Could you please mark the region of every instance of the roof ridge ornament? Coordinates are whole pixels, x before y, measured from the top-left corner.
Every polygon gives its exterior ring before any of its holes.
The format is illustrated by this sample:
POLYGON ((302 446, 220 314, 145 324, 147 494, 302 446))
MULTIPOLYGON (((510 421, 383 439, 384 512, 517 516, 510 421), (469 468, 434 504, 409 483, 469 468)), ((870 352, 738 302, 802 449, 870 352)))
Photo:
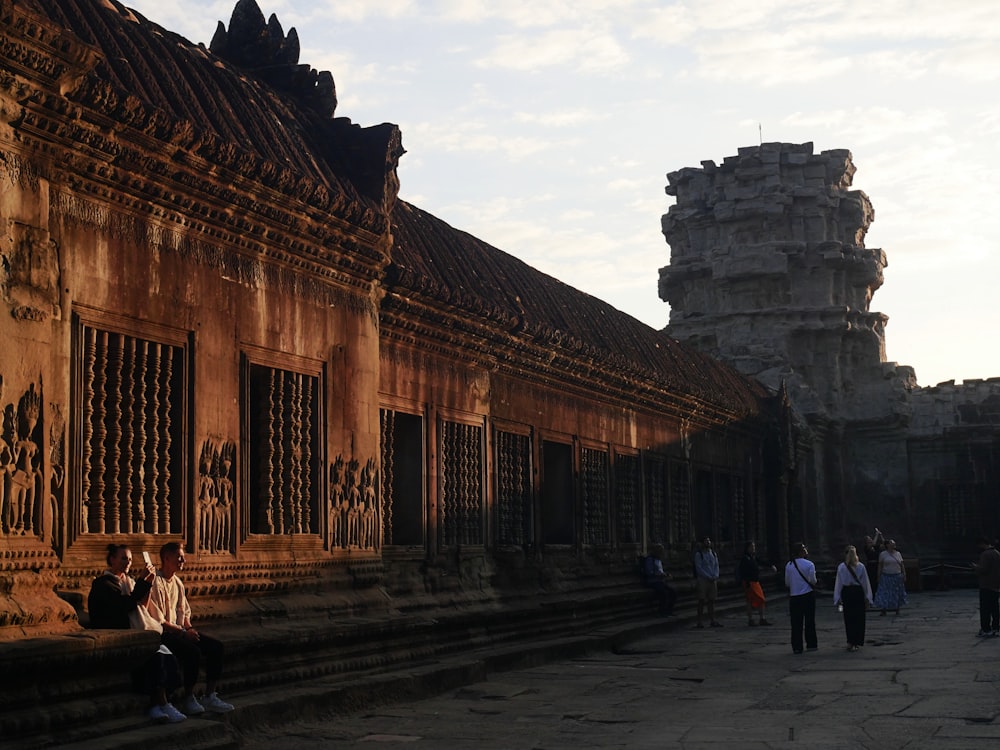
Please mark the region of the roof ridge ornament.
POLYGON ((238 0, 232 14, 228 30, 220 19, 209 47, 211 52, 257 77, 278 89, 292 94, 324 116, 333 118, 337 103, 335 84, 330 71, 317 71, 306 64, 299 64, 300 45, 297 32, 294 27, 285 34, 275 14, 266 21, 263 13, 255 0, 238 0))

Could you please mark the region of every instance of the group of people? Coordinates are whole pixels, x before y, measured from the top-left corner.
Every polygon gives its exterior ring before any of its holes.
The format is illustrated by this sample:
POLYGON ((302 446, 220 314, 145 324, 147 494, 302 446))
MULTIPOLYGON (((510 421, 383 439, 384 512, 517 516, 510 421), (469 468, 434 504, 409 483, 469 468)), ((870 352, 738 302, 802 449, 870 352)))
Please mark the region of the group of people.
MULTIPOLYGON (((905 565, 893 539, 885 540, 883 546, 881 533, 876 528, 876 537, 865 537, 865 556, 871 566, 873 561, 877 571, 874 576, 860 559, 856 547, 851 545, 846 546, 844 560, 837 567, 834 584, 833 601, 843 614, 848 651, 857 651, 864 645, 867 611, 870 607, 880 609, 883 616, 891 609, 898 615, 900 607, 907 603, 905 565)), ((793 653, 801 654, 803 649, 814 650, 818 647, 815 618, 816 592, 819 588, 815 565, 808 557, 809 551, 804 543, 796 543, 792 548, 792 555, 785 569, 785 583, 789 590, 789 608, 792 632, 791 639, 793 653)))
MULTIPOLYGON (((907 602, 905 565, 893 539, 886 540, 876 528, 874 536, 865 536, 864 553, 868 565, 862 562, 855 545, 849 545, 836 572, 833 595, 834 604, 842 610, 848 651, 857 651, 864 645, 867 609, 874 607, 884 615, 889 611, 897 613, 907 602)), ((816 592, 820 587, 815 566, 804 543, 795 543, 784 572, 784 582, 789 591, 792 651, 797 654, 818 648, 816 628, 816 592)), ((704 537, 696 545, 691 559, 697 595, 696 628, 704 628, 706 612, 709 627, 722 627, 714 612, 720 574, 719 558, 709 537, 704 537)), ((757 559, 755 542, 746 543, 735 575, 744 592, 748 626, 771 626, 765 615, 766 597, 760 582, 761 567, 765 565, 774 573, 775 568, 757 559)), ((658 544, 652 547, 645 561, 644 579, 657 595, 664 613, 671 615, 677 595, 668 583, 669 577, 662 566, 663 546, 658 544)), ((996 585, 980 597, 989 600, 992 625, 984 625, 982 630, 1000 635, 1000 552, 991 546, 986 562, 996 585)))
POLYGON ((126 544, 108 544, 106 557, 107 569, 93 581, 88 600, 90 627, 100 629, 139 629, 160 633, 161 647, 140 670, 143 689, 150 694, 149 716, 153 721, 175 723, 205 712, 223 713, 233 711, 233 706, 220 698, 216 688, 222 673, 224 650, 223 643, 193 628, 191 620, 192 612, 182 580, 177 574, 184 568, 185 552, 177 542, 162 545, 159 553, 161 566, 158 571, 147 556, 144 568, 138 578, 131 577, 132 553, 126 544), (205 694, 199 701, 194 692, 203 656, 205 661, 205 694), (171 700, 172 694, 180 689, 179 709, 171 700))
MULTIPOLYGON (((705 616, 707 612, 708 627, 722 627, 722 623, 715 618, 715 603, 717 599, 720 574, 719 558, 713 547, 712 539, 706 536, 696 544, 692 557, 692 565, 697 597, 697 611, 696 628, 705 628, 705 616)), ((765 616, 766 598, 760 583, 760 562, 756 556, 756 545, 750 541, 744 548, 744 554, 739 563, 737 576, 745 592, 747 609, 748 625, 771 626, 765 616), (755 612, 759 620, 754 620, 755 612)), ((670 576, 663 568, 664 548, 662 544, 654 544, 643 562, 643 578, 647 586, 652 589, 659 603, 661 613, 672 616, 677 597, 675 590, 669 583, 670 576)))

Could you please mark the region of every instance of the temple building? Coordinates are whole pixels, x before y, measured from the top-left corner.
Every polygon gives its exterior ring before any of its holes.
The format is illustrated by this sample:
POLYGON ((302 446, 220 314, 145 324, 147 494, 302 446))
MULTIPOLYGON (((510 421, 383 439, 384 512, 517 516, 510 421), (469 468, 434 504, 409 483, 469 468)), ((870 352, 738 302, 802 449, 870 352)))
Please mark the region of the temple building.
POLYGON ((299 63, 298 34, 265 17, 253 0, 239 0, 228 27, 220 23, 209 48, 189 42, 112 0, 0 0, 0 409, 0 639, 79 630, 83 599, 111 541, 153 552, 170 540, 187 550, 185 583, 201 614, 218 620, 279 611, 288 617, 412 610, 581 590, 614 592, 635 578, 635 559, 654 541, 667 544, 673 565, 686 569, 693 539, 709 533, 727 556, 747 538, 778 559, 807 507, 788 508, 795 439, 787 394, 538 271, 397 197, 402 135, 394 124, 361 127, 338 115, 334 77, 299 63))
POLYGON ((863 244, 875 212, 866 194, 851 187, 856 168, 849 150, 814 152, 812 144, 767 143, 739 149, 737 156, 670 173, 667 193, 678 199, 661 221, 671 261, 660 271, 660 296, 672 306, 668 334, 734 366, 773 390, 784 388, 795 415, 788 490, 791 529, 833 558, 846 543, 858 543, 877 527, 895 538, 910 560, 969 559, 979 535, 997 536, 1000 526, 1000 378, 919 388, 913 368, 885 360, 885 332, 888 316, 869 309, 874 294, 882 284, 887 254, 863 244))

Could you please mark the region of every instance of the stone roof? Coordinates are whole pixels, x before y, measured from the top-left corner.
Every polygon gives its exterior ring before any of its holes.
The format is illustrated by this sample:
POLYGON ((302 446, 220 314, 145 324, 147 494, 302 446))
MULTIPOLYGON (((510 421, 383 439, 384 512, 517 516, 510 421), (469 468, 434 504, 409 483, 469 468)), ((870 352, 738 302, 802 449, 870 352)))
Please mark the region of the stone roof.
POLYGON ((415 292, 488 320, 507 332, 599 362, 606 369, 637 378, 681 397, 692 397, 743 414, 756 414, 767 391, 758 383, 739 374, 734 369, 679 342, 606 303, 532 267, 509 254, 402 200, 394 207, 391 224, 394 243, 386 284, 395 293, 415 292))
POLYGON ((364 129, 334 115, 337 100, 332 76, 298 64, 298 39, 293 29, 286 35, 274 15, 266 22, 254 0, 238 0, 228 31, 220 22, 209 50, 161 27, 114 0, 19 0, 18 4, 72 33, 73 44, 91 48, 93 54, 81 79, 65 87, 66 96, 120 127, 122 143, 132 138, 176 154, 191 154, 284 194, 288 199, 382 232, 391 210, 394 262, 385 275, 388 286, 412 290, 477 317, 507 332, 616 373, 619 379, 642 381, 643 388, 710 403, 739 415, 758 413, 765 389, 724 364, 683 345, 596 298, 579 291, 407 203, 396 202, 395 163, 403 152, 396 126, 385 124, 364 129))
POLYGON ((165 29, 115 0, 19 0, 20 8, 30 8, 94 49, 93 68, 66 94, 72 100, 102 112, 116 122, 133 127, 179 151, 191 152, 211 163, 230 168, 306 202, 362 224, 384 221, 386 170, 385 152, 371 164, 373 142, 384 141, 392 158, 391 169, 402 152, 395 126, 384 125, 363 129, 344 118, 335 118, 336 97, 332 76, 298 63, 298 44, 294 29, 286 36, 274 16, 266 24, 254 0, 239 0, 228 35, 221 23, 212 42, 218 55, 165 29), (271 57, 257 49, 258 70, 246 66, 247 50, 253 50, 254 35, 271 41, 271 57))

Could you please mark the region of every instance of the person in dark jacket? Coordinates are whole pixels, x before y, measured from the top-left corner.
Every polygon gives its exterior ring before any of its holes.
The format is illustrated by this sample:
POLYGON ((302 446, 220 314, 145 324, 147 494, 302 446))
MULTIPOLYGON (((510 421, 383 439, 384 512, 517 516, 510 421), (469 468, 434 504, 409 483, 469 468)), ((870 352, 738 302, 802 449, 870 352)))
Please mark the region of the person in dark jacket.
POLYGON ((663 556, 665 552, 663 545, 656 543, 650 549, 650 553, 643 559, 643 578, 646 586, 652 590, 657 599, 661 613, 666 616, 672 616, 677 596, 675 591, 668 583, 670 576, 663 568, 663 556))
POLYGON ((978 636, 983 637, 995 637, 1000 636, 1000 553, 986 537, 980 537, 977 542, 980 550, 980 557, 978 563, 974 563, 973 567, 977 574, 979 586, 980 620, 981 627, 978 636))
MULTIPOLYGON (((743 555, 738 565, 737 577, 743 588, 746 601, 746 609, 749 627, 755 625, 753 614, 756 609, 758 613, 760 626, 772 625, 765 617, 765 610, 766 598, 760 583, 760 562, 756 556, 756 546, 754 541, 748 541, 745 546, 743 555)), ((774 566, 768 566, 771 571, 775 572, 774 566)))
POLYGON ((140 604, 144 604, 148 599, 155 573, 155 566, 147 565, 146 575, 136 580, 130 580, 128 574, 132 561, 132 554, 126 545, 109 544, 107 555, 108 568, 94 580, 88 598, 88 609, 90 616, 90 627, 96 629, 131 629, 130 616, 140 604))
MULTIPOLYGON (((106 560, 108 568, 93 581, 88 598, 88 607, 91 629, 147 629, 161 631, 157 623, 144 614, 156 571, 152 563, 147 563, 144 575, 137 580, 128 575, 132 561, 132 554, 127 545, 108 544, 106 560)), ((155 721, 177 723, 188 718, 169 702, 167 695, 180 684, 180 668, 175 657, 163 646, 138 671, 138 681, 152 694, 148 716, 155 721)))

